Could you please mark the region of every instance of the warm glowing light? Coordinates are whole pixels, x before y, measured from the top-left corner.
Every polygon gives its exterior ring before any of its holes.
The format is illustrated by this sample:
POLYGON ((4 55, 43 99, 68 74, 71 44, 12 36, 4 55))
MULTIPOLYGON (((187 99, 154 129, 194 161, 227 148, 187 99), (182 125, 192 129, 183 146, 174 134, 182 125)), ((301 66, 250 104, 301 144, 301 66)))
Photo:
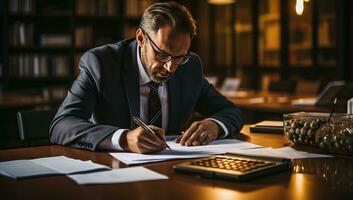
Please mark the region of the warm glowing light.
POLYGON ((304 0, 297 0, 296 2, 296 6, 295 9, 298 16, 299 14, 299 16, 303 14, 304 8, 304 0))
POLYGON ((234 0, 208 0, 208 3, 211 4, 222 5, 231 4, 237 2, 234 0))

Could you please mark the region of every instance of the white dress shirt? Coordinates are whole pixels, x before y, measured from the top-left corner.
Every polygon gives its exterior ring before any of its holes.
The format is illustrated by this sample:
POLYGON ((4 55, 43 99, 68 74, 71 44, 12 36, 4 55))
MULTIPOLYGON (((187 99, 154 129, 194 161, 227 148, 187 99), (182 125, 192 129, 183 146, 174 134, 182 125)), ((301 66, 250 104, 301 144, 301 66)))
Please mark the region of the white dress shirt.
MULTIPOLYGON (((139 73, 140 98, 140 118, 143 122, 148 123, 148 99, 150 88, 146 84, 151 81, 142 64, 140 56, 140 49, 138 46, 137 51, 137 61, 139 73)), ((164 83, 162 83, 158 90, 158 94, 160 98, 161 102, 162 116, 162 128, 167 130, 168 124, 168 118, 169 114, 167 85, 164 83)), ((120 144, 120 138, 123 132, 130 129, 118 129, 111 138, 111 139, 112 148, 109 144, 110 148, 118 150, 123 150, 120 144)), ((230 133, 223 123, 218 120, 211 118, 207 118, 214 121, 221 126, 224 131, 224 138, 230 133)))

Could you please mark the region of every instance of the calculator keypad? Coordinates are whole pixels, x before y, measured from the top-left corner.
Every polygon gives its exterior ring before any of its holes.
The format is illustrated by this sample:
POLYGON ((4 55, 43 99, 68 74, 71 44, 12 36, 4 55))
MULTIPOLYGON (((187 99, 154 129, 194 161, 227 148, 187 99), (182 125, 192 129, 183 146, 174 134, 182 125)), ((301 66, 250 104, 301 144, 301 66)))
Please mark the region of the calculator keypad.
POLYGON ((194 161, 190 163, 191 165, 205 167, 216 168, 220 169, 236 171, 241 172, 246 172, 270 166, 275 165, 275 163, 266 161, 254 160, 243 159, 235 158, 215 157, 210 157, 212 158, 208 158, 194 161))

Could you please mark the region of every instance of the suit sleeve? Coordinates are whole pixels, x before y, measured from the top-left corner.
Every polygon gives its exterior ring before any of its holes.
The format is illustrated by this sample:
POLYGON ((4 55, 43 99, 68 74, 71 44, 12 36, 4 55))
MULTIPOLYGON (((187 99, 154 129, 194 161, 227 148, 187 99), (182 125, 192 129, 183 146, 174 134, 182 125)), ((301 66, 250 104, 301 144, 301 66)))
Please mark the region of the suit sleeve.
MULTIPOLYGON (((225 125, 228 130, 230 134, 229 135, 233 136, 241 130, 243 125, 242 114, 241 110, 233 103, 221 94, 202 76, 201 85, 201 89, 199 97, 195 107, 196 111, 205 116, 216 119, 220 121, 225 125)), ((201 62, 199 60, 200 64, 201 66, 201 62)))
POLYGON ((51 123, 49 133, 51 142, 55 144, 65 145, 77 148, 80 148, 92 150, 96 150, 99 143, 109 135, 114 133, 119 128, 108 125, 98 125, 91 122, 90 119, 100 94, 100 70, 101 66, 97 57, 93 52, 87 52, 80 58, 80 73, 68 91, 68 93, 51 123))

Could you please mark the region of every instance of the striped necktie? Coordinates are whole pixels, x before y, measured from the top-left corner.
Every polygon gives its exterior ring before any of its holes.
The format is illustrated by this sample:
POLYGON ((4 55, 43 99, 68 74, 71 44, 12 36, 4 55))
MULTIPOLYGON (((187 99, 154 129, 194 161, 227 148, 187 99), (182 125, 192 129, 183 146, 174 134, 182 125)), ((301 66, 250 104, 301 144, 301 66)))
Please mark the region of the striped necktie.
POLYGON ((158 89, 160 85, 157 83, 151 81, 146 84, 150 87, 150 91, 148 99, 148 124, 150 124, 158 127, 162 127, 162 116, 161 103, 160 99, 158 95, 158 89))

